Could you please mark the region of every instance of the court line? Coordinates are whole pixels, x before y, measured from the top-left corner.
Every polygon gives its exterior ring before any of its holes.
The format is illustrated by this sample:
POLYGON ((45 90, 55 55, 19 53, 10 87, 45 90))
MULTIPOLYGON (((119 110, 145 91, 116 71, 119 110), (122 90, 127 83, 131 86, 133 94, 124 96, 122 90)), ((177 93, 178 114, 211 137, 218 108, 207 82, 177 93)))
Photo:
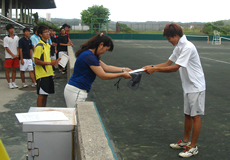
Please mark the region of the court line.
POLYGON ((220 61, 222 60, 217 60, 209 58, 203 57, 199 57, 201 58, 212 61, 223 63, 230 64, 230 62, 220 61))

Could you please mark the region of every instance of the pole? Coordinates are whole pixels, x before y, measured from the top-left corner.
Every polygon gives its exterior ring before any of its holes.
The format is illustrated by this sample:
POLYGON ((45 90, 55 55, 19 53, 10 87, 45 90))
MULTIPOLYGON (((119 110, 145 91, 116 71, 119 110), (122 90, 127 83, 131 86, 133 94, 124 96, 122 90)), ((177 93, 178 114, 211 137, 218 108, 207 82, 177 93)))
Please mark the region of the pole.
POLYGON ((2 0, 2 13, 1 13, 3 16, 7 16, 5 14, 5 0, 2 0))
POLYGON ((9 18, 12 19, 12 0, 10 0, 9 3, 9 18))
POLYGON ((21 1, 20 6, 20 22, 24 21, 23 20, 23 7, 21 6, 23 6, 21 1))
POLYGON ((18 0, 16 0, 16 8, 15 6, 16 10, 16 21, 18 21, 18 0))
POLYGON ((24 23, 26 23, 26 6, 25 4, 24 11, 24 23))
POLYGON ((92 18, 91 19, 91 35, 93 33, 92 30, 93 29, 92 18))

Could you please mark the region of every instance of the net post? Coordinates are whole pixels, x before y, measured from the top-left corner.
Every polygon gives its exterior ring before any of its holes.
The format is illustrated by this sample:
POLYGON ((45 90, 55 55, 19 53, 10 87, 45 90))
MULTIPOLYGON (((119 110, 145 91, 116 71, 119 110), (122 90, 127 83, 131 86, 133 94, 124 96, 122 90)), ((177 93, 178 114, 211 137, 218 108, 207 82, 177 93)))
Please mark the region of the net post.
POLYGON ((207 42, 209 45, 209 35, 207 38, 207 42))

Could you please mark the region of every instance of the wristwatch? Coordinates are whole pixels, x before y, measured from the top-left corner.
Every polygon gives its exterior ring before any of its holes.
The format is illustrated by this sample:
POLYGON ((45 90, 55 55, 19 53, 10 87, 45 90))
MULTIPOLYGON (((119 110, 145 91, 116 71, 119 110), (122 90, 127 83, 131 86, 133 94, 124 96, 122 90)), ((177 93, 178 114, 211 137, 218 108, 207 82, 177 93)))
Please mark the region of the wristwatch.
POLYGON ((122 70, 122 72, 125 72, 125 66, 122 70))

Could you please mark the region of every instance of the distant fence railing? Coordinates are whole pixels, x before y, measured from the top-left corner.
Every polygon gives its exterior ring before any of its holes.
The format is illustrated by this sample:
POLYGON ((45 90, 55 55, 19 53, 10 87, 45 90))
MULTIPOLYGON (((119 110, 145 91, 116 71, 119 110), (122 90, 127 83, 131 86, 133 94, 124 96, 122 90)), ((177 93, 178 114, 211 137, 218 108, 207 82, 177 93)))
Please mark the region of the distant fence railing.
MULTIPOLYGON (((168 40, 161 34, 114 34, 108 33, 107 35, 111 37, 113 39, 119 39, 136 40, 168 40)), ((187 39, 191 41, 207 41, 208 43, 208 39, 210 41, 212 41, 213 37, 213 35, 187 35, 187 39)), ((92 37, 97 34, 85 33, 71 33, 70 35, 70 39, 88 39, 92 37)), ((223 36, 221 37, 230 38, 230 36, 223 36)))
POLYGON ((6 29, 6 25, 9 24, 13 24, 15 29, 15 34, 19 36, 19 37, 23 35, 23 30, 22 32, 23 28, 25 28, 26 27, 31 29, 33 28, 33 24, 26 23, 20 22, 15 21, 0 14, 0 38, 3 39, 3 37, 4 37, 9 34, 7 33, 6 29))

